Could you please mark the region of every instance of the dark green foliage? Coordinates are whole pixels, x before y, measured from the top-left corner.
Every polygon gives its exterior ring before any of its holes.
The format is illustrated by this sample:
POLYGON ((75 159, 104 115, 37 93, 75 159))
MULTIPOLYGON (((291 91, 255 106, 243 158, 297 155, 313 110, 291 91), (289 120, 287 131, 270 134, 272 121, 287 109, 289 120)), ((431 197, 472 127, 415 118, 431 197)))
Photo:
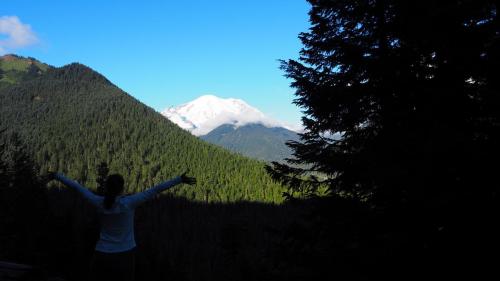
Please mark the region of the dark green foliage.
MULTIPOLYGON (((380 205, 391 205, 421 199, 427 180, 438 175, 442 192, 448 187, 464 185, 465 175, 473 171, 476 176, 486 177, 487 165, 478 170, 477 155, 492 157, 499 151, 494 146, 498 137, 499 126, 498 99, 498 80, 493 74, 498 62, 497 8, 493 1, 419 1, 409 3, 405 1, 335 1, 311 0, 311 30, 299 36, 304 45, 299 61, 291 60, 283 62, 282 67, 297 90, 295 103, 304 109, 306 114, 303 120, 307 130, 302 136, 302 143, 292 143, 298 163, 313 165, 305 172, 316 171, 330 176, 326 182, 334 192, 347 192, 355 197, 368 198, 380 205), (342 139, 335 141, 328 137, 328 133, 341 133, 342 139), (486 151, 495 153, 486 156, 486 151)), ((277 173, 283 167, 277 166, 277 173)))
POLYGON ((95 182, 98 176, 94 168, 102 162, 108 163, 110 172, 123 174, 128 192, 140 191, 177 175, 187 169, 198 178, 198 184, 194 186, 181 186, 171 191, 189 199, 224 202, 243 200, 255 200, 271 202, 281 202, 282 186, 273 181, 265 172, 263 163, 233 154, 225 150, 206 143, 184 131, 150 108, 142 104, 113 85, 103 76, 80 64, 73 64, 60 68, 50 68, 42 75, 31 80, 9 86, 0 90, 0 126, 6 128, 8 132, 18 132, 26 143, 41 171, 60 171, 92 188, 96 188, 95 182))
POLYGON ((352 197, 365 202, 376 212, 381 212, 388 222, 384 231, 397 234, 406 255, 389 258, 396 266, 426 250, 437 268, 448 274, 471 268, 475 278, 492 270, 492 263, 487 257, 499 250, 497 221, 498 205, 498 165, 494 165, 500 157, 500 82, 497 72, 500 65, 500 18, 498 1, 405 1, 383 0, 366 1, 336 0, 308 0, 313 5, 310 12, 311 28, 300 35, 303 45, 300 59, 284 61, 282 67, 296 91, 295 103, 307 113, 303 120, 306 130, 300 141, 292 143, 295 159, 292 164, 309 165, 307 169, 297 169, 276 163, 269 171, 273 176, 296 189, 307 187, 313 189, 321 182, 328 185, 332 193, 352 197), (307 175, 312 172, 328 176, 324 181, 307 180, 307 175), (342 137, 336 141, 329 136, 338 132, 342 137), (473 268, 472 256, 481 265, 473 268))
POLYGON ((214 144, 219 145, 232 151, 240 153, 246 156, 270 162, 273 161, 283 162, 285 158, 291 157, 292 149, 286 146, 286 142, 293 140, 297 142, 298 138, 297 133, 291 131, 281 127, 269 128, 259 124, 250 124, 235 128, 233 125, 226 124, 218 127, 206 135, 199 137, 202 139, 214 144))

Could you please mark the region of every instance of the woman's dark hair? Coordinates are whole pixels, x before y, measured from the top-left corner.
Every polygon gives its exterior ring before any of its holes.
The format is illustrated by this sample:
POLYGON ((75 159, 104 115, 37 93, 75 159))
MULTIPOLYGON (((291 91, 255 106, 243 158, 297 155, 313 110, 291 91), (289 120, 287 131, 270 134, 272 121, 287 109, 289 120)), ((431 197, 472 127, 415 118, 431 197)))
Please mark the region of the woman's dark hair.
POLYGON ((104 194, 104 200, 103 204, 106 209, 110 209, 114 203, 115 201, 116 196, 123 192, 124 186, 124 181, 122 176, 118 174, 113 174, 108 176, 105 183, 104 194))

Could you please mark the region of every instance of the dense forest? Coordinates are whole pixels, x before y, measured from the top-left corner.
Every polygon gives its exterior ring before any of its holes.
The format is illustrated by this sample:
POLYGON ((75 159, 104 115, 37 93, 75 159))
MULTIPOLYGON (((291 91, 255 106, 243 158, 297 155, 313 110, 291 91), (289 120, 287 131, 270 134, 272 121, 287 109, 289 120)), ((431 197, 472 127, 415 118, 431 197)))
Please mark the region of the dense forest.
MULTIPOLYGON (((387 267, 382 265, 392 256, 400 254, 402 241, 397 233, 387 233, 386 228, 390 220, 373 213, 359 202, 337 198, 301 200, 289 200, 281 205, 265 203, 242 201, 225 203, 193 201, 167 193, 137 209, 135 230, 137 243, 136 280, 282 280, 329 279, 329 275, 356 280, 374 280, 378 276, 382 276, 387 267)), ((37 166, 27 153, 28 149, 14 134, 4 143, 0 143, 0 260, 33 265, 34 269, 22 276, 26 280, 87 280, 89 264, 98 235, 99 226, 96 211, 74 191, 66 188, 47 188, 46 179, 38 174, 37 166)), ((105 176, 105 169, 101 165, 96 173, 105 176)), ((0 266, 0 280, 5 277, 0 266)))
MULTIPOLYGON (((37 75, 28 75, 32 68, 42 64, 33 60, 12 56, 4 56, 1 60, 0 66, 7 71, 20 73, 8 77, 22 77, 0 89, 0 127, 4 132, 1 136, 7 136, 14 132, 25 142, 42 174, 49 170, 62 172, 91 188, 95 188, 96 168, 101 162, 107 163, 111 171, 124 175, 129 192, 138 191, 175 176, 186 170, 198 178, 196 187, 174 189, 175 193, 187 198, 206 201, 229 202, 240 200, 258 200, 264 202, 281 202, 282 186, 271 179, 265 172, 263 163, 240 156, 200 140, 181 129, 152 109, 144 105, 115 86, 104 77, 85 66, 76 63, 59 68, 50 67, 37 71, 37 75), (22 65, 26 67, 8 67, 12 65, 22 65)), ((4 74, 1 82, 8 76, 4 74)))
POLYGON ((226 124, 214 129, 207 134, 199 137, 206 141, 223 147, 231 151, 239 153, 246 156, 268 162, 275 161, 281 162, 290 157, 292 153, 292 149, 285 144, 291 140, 295 141, 299 140, 297 133, 281 127, 268 128, 261 124, 248 124, 237 128, 232 125, 226 124))

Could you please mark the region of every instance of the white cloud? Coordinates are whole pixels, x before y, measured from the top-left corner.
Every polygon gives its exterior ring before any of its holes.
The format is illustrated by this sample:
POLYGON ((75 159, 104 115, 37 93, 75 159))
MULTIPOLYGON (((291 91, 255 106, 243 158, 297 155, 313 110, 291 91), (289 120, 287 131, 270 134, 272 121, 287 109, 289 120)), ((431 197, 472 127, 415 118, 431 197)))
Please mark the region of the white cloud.
POLYGON ((0 55, 4 54, 9 51, 12 51, 18 48, 26 47, 37 43, 39 41, 36 35, 32 30, 30 25, 22 23, 17 16, 0 16, 0 32, 1 38, 5 37, 4 39, 0 39, 0 55))

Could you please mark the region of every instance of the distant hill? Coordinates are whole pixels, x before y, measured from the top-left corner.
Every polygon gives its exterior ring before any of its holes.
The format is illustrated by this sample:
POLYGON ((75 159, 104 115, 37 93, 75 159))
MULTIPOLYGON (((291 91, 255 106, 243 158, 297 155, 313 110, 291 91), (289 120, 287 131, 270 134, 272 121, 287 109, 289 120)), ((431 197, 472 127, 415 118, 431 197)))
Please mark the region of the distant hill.
POLYGON ((199 137, 209 142, 226 148, 232 151, 237 152, 250 157, 266 161, 281 161, 286 158, 291 156, 292 151, 285 143, 290 140, 298 141, 299 137, 297 133, 281 127, 277 127, 269 128, 261 124, 249 124, 239 127, 232 125, 226 124, 218 127, 206 135, 199 137))
POLYGON ((75 63, 59 68, 50 67, 33 59, 9 55, 1 57, 2 83, 0 90, 0 131, 4 131, 0 138, 17 132, 27 144, 41 171, 54 170, 61 171, 91 187, 95 185, 96 167, 102 160, 109 164, 111 171, 123 174, 129 191, 138 191, 176 175, 187 169, 199 179, 195 187, 183 186, 170 191, 190 199, 222 202, 242 200, 277 202, 282 200, 283 187, 273 181, 264 171, 264 163, 241 156, 200 140, 121 90, 100 74, 81 64, 75 63))

